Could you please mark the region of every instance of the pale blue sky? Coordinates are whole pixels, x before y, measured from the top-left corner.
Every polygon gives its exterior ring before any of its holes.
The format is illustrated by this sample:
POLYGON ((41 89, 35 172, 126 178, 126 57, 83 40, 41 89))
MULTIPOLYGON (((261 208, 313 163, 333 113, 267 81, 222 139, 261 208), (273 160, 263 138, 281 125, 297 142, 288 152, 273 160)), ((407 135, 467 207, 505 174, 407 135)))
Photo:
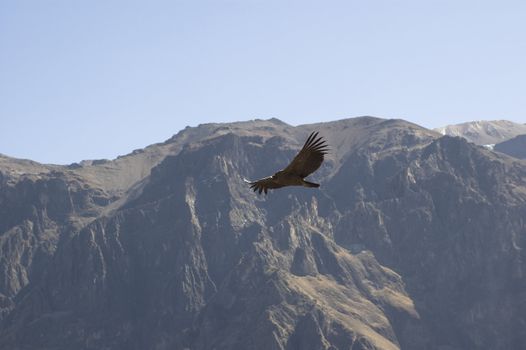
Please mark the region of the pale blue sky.
POLYGON ((168 138, 187 125, 275 117, 293 125, 364 115, 406 119, 428 127, 481 119, 506 119, 526 123, 526 1, 426 0, 413 1, 379 0, 318 1, 254 0, 205 1, 19 0, 0 0, 0 153, 50 163, 68 163, 85 159, 111 158, 168 138))

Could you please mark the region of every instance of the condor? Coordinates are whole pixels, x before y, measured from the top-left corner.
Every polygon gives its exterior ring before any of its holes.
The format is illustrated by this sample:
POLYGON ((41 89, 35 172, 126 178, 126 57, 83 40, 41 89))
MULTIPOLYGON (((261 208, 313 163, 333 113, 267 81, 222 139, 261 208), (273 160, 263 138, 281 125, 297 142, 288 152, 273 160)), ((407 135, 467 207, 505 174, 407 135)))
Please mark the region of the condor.
POLYGON ((254 181, 244 180, 250 184, 250 188, 261 193, 267 194, 269 189, 275 189, 287 186, 297 186, 312 187, 316 188, 321 185, 304 180, 303 179, 319 168, 324 160, 324 156, 329 150, 325 140, 321 137, 318 137, 318 132, 312 132, 305 143, 303 147, 300 151, 286 168, 275 173, 274 175, 254 181))

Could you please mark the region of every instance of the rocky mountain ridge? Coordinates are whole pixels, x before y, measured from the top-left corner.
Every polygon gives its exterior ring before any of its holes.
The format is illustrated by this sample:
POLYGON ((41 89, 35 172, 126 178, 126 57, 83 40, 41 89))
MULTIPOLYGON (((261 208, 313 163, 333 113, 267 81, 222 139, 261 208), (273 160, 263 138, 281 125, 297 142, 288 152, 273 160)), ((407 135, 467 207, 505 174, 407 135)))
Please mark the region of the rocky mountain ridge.
POLYGON ((522 134, 526 134, 526 124, 517 123, 506 120, 496 120, 492 121, 475 121, 442 127, 433 129, 443 135, 464 137, 469 141, 479 145, 494 145, 501 142, 506 141, 514 137, 522 134))
POLYGON ((526 199, 526 164, 467 142, 460 138, 445 136, 404 121, 364 117, 295 127, 275 119, 227 124, 208 124, 184 130, 166 142, 149 147, 113 161, 87 162, 60 168, 0 157, 0 247, 2 252, 0 348, 11 349, 381 349, 515 349, 526 340, 524 259, 526 199), (290 187, 258 197, 246 187, 243 178, 253 179, 268 175, 287 164, 312 130, 319 130, 334 150, 313 178, 323 184, 318 191, 290 187))

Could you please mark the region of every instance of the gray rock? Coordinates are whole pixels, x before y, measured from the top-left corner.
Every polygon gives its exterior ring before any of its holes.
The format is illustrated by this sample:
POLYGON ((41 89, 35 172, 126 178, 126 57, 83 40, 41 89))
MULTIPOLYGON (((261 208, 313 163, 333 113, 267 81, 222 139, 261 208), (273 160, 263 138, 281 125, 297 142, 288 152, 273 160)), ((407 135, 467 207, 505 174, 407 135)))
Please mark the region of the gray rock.
POLYGON ((526 340, 526 291, 524 258, 526 203, 526 170, 523 163, 468 143, 463 139, 440 135, 404 121, 367 117, 293 127, 274 119, 230 124, 208 124, 186 129, 166 142, 105 163, 84 162, 81 167, 48 166, 0 157, 0 243, 2 263, 0 273, 0 349, 496 349, 520 348, 526 340), (262 177, 286 165, 312 129, 319 130, 334 149, 313 180, 322 182, 320 189, 286 188, 261 197, 249 190, 242 179, 262 177))
POLYGON ((509 140, 499 143, 494 146, 494 150, 499 152, 504 153, 510 156, 521 159, 526 159, 526 135, 519 135, 509 140))

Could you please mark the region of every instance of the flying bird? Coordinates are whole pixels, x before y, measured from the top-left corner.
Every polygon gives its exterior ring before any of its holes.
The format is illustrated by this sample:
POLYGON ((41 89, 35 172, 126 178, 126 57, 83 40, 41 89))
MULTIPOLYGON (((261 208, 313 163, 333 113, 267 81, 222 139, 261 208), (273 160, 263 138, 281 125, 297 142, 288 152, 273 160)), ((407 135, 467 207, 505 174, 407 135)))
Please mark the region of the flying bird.
POLYGON ((245 180, 255 192, 258 191, 260 195, 263 191, 266 195, 269 189, 275 189, 287 186, 300 186, 316 188, 321 185, 303 179, 318 169, 321 165, 324 159, 324 155, 328 153, 328 147, 325 140, 321 137, 318 137, 318 132, 312 132, 300 151, 286 168, 275 173, 274 175, 254 181, 245 180))

